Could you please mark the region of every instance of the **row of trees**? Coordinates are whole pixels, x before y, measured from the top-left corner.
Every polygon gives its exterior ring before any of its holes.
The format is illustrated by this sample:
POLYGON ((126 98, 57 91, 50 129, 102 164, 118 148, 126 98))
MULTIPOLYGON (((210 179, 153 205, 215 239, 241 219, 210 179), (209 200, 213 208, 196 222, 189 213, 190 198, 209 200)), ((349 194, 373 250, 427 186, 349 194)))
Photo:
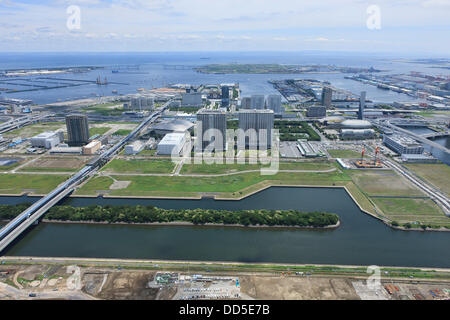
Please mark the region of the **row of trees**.
MULTIPOLYGON (((242 210, 238 211, 195 209, 165 209, 149 206, 94 206, 84 207, 58 206, 52 207, 44 218, 50 220, 75 221, 89 221, 102 222, 106 221, 112 223, 122 222, 135 223, 170 222, 189 222, 195 224, 215 223, 216 224, 235 224, 247 226, 252 225, 267 225, 323 227, 330 225, 335 225, 339 219, 336 214, 321 212, 302 212, 295 210, 242 210)), ((25 209, 26 205, 0 205, 0 219, 12 219, 25 209)))
POLYGON ((300 134, 302 133, 307 135, 309 141, 320 141, 320 136, 304 121, 294 121, 278 120, 274 122, 274 128, 279 129, 280 135, 280 139, 283 141, 294 141, 303 137, 299 136, 296 139, 296 134, 300 134))

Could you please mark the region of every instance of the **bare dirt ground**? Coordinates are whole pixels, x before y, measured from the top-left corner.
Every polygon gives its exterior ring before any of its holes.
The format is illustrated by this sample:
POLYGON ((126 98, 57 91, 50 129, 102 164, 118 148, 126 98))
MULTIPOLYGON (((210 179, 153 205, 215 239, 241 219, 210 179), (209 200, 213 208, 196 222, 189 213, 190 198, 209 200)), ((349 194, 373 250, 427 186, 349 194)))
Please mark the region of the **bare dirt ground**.
POLYGON ((72 156, 68 157, 43 157, 22 168, 25 170, 29 168, 43 168, 41 169, 47 168, 70 169, 75 169, 80 167, 84 164, 89 161, 90 157, 75 157, 72 156))
POLYGON ((257 299, 282 300, 358 300, 360 299, 352 285, 351 280, 347 279, 318 278, 302 277, 288 277, 284 278, 272 276, 240 276, 241 286, 241 292, 257 299))
MULTIPOLYGON (((136 300, 135 299, 155 300, 157 297, 160 289, 156 288, 148 288, 148 282, 153 280, 154 272, 140 271, 114 271, 108 275, 107 279, 103 286, 102 290, 95 295, 99 298, 102 299, 136 300)), ((84 290, 87 292, 86 288, 89 287, 90 283, 86 277, 84 280, 84 290)), ((100 279, 93 280, 97 286, 100 282, 100 279)), ((165 297, 170 299, 169 294, 165 297)))
POLYGON ((362 299, 375 300, 442 300, 450 298, 450 283, 445 281, 426 281, 408 280, 390 281, 384 280, 375 288, 369 287, 365 279, 347 278, 336 276, 305 276, 301 275, 284 276, 264 274, 232 273, 226 275, 209 272, 200 279, 190 274, 171 272, 172 278, 166 283, 164 276, 169 274, 162 271, 122 269, 107 267, 86 267, 38 264, 34 265, 0 265, 0 299, 76 299, 136 300, 207 299, 259 299, 282 300, 358 300, 362 299))

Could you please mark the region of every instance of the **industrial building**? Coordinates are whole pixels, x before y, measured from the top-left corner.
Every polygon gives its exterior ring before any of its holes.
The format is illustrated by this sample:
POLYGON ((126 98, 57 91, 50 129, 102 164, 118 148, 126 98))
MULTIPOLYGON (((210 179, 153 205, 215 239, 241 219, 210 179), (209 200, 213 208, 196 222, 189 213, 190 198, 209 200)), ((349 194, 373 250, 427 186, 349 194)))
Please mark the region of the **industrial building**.
POLYGON ((438 161, 436 158, 430 155, 422 154, 403 154, 401 155, 401 159, 403 162, 410 163, 437 163, 438 161))
POLYGON ((265 96, 263 95, 252 95, 251 97, 251 101, 250 105, 251 109, 265 109, 265 96))
POLYGON ((324 106, 312 106, 307 109, 307 111, 306 116, 309 117, 321 118, 326 116, 326 107, 324 106))
POLYGON ((271 148, 271 135, 274 124, 274 114, 273 110, 240 110, 238 114, 239 121, 238 142, 238 148, 245 148, 256 149, 259 147, 260 149, 271 148))
POLYGON ((302 156, 307 157, 316 157, 320 156, 320 155, 306 139, 301 139, 297 140, 297 147, 302 155, 302 156))
POLYGON ((345 120, 340 123, 339 126, 343 129, 368 129, 372 128, 372 124, 368 121, 364 120, 348 119, 350 120, 345 120))
POLYGON ((196 107, 200 108, 204 105, 203 104, 202 94, 197 92, 187 92, 182 94, 182 99, 181 106, 184 107, 196 107))
POLYGON ((406 154, 421 154, 424 152, 424 148, 422 144, 420 144, 413 139, 402 135, 395 134, 391 135, 383 135, 383 143, 392 150, 401 155, 406 154))
POLYGON ((50 154, 82 154, 82 148, 80 147, 55 147, 50 150, 50 154))
POLYGON ((273 94, 272 94, 268 96, 267 101, 267 108, 274 111, 274 113, 279 114, 283 113, 283 111, 281 101, 281 95, 273 94))
POLYGON ((157 147, 157 151, 158 155, 176 155, 178 156, 183 149, 186 144, 188 138, 190 140, 190 135, 186 133, 170 133, 166 135, 159 143, 157 147))
POLYGON ((142 151, 143 150, 145 146, 143 143, 139 141, 136 141, 131 144, 125 146, 124 153, 127 155, 135 155, 142 151))
POLYGON ((170 120, 166 120, 158 123, 154 125, 150 128, 150 131, 153 131, 158 134, 166 134, 174 132, 184 132, 189 131, 194 128, 194 123, 191 122, 186 120, 180 119, 172 119, 170 120))
POLYGON ((251 98, 249 97, 243 97, 241 100, 241 109, 250 109, 251 107, 251 98))
POLYGON ((50 149, 58 145, 59 143, 64 142, 64 134, 61 130, 56 132, 45 132, 31 138, 31 143, 32 147, 39 148, 43 148, 50 149))
POLYGON ((226 115, 223 111, 203 109, 197 113, 197 131, 198 133, 196 150, 200 151, 204 151, 208 147, 209 151, 222 151, 226 150, 226 115), (207 147, 211 144, 213 146, 207 147))
POLYGON ((90 142, 90 143, 83 147, 83 154, 88 155, 92 155, 96 153, 100 149, 102 145, 100 141, 96 140, 94 140, 90 142))
POLYGON ((89 132, 88 119, 87 115, 79 114, 70 115, 66 116, 66 123, 68 135, 68 144, 71 146, 82 146, 88 143, 89 139, 89 132))
POLYGON ((374 137, 376 132, 372 129, 342 129, 341 132, 341 139, 346 140, 347 140, 370 139, 374 137))
POLYGON ((324 106, 327 108, 331 108, 333 90, 330 87, 324 86, 322 90, 321 102, 322 106, 324 106))

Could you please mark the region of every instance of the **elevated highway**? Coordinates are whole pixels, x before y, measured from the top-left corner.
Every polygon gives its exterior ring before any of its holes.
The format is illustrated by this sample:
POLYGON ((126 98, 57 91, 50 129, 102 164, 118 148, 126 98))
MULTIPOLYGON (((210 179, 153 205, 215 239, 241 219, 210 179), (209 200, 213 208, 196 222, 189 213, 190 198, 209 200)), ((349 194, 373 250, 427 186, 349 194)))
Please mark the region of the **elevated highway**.
POLYGON ((433 149, 435 149, 441 151, 445 153, 447 159, 450 159, 450 150, 443 146, 433 141, 426 138, 422 135, 419 135, 412 132, 406 129, 404 129, 395 125, 388 121, 386 121, 386 126, 392 130, 395 131, 403 133, 405 135, 409 136, 418 141, 429 146, 433 149))
POLYGON ((132 139, 145 127, 157 119, 168 106, 172 100, 169 100, 164 106, 157 111, 153 113, 148 117, 136 128, 128 135, 102 154, 93 160, 74 175, 45 196, 39 200, 16 217, 0 230, 0 253, 19 236, 24 231, 46 213, 49 209, 60 201, 73 191, 81 182, 96 172, 105 164, 127 143, 132 139))
POLYGON ((52 115, 47 113, 45 114, 35 115, 22 117, 17 119, 11 120, 0 125, 0 134, 19 128, 30 124, 35 123, 44 119, 51 116, 52 115))

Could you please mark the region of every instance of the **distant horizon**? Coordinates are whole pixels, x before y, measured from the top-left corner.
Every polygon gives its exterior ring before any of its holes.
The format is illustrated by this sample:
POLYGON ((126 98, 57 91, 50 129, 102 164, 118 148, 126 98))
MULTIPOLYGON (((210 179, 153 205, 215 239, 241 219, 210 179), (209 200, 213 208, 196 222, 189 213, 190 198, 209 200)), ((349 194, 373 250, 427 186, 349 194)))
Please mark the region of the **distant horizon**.
POLYGON ((400 55, 450 55, 450 0, 378 0, 374 3, 358 0, 249 0, 245 1, 237 0, 94 0, 0 0, 0 37, 2 41, 1 52, 141 52, 236 51, 263 51, 294 52, 306 50, 364 52, 368 54, 390 52, 400 55))
POLYGON ((389 52, 387 51, 373 52, 342 50, 218 50, 214 51, 196 50, 165 50, 151 51, 147 50, 137 51, 136 50, 130 51, 52 51, 0 51, 0 54, 158 54, 175 53, 184 54, 182 53, 191 54, 209 54, 228 53, 233 54, 237 53, 250 54, 263 54, 267 53, 290 54, 326 54, 353 55, 372 57, 379 56, 389 56, 389 58, 408 59, 421 58, 444 59, 450 59, 450 54, 432 52, 434 53, 426 52, 389 52))

